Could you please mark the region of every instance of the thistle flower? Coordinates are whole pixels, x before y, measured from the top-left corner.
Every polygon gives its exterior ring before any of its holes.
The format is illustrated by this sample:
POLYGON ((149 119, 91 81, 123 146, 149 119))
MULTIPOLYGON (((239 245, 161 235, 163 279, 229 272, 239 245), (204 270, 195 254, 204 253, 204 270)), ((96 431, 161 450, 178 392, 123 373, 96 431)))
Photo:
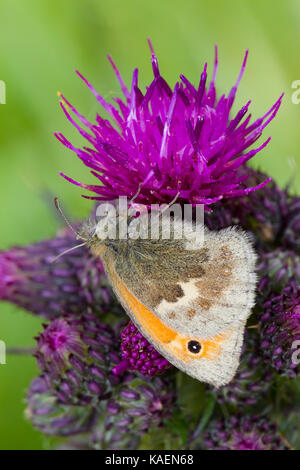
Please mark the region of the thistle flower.
POLYGON ((35 355, 42 375, 61 404, 94 404, 101 400, 106 399, 111 393, 114 385, 119 383, 121 379, 112 374, 111 370, 119 360, 118 345, 119 341, 112 328, 101 323, 99 319, 92 313, 85 313, 80 316, 76 314, 63 316, 62 318, 55 319, 48 325, 44 325, 44 330, 37 339, 37 351, 35 355))
POLYGON ((128 376, 127 383, 114 387, 112 397, 105 401, 92 404, 63 404, 49 386, 48 381, 43 377, 36 378, 32 383, 28 393, 26 415, 36 428, 49 435, 62 436, 72 436, 77 435, 80 443, 80 435, 84 433, 84 448, 97 450, 114 449, 137 449, 142 434, 148 432, 151 425, 155 428, 163 426, 176 407, 176 396, 174 382, 168 377, 163 379, 157 378, 147 381, 128 376))
POLYGON ((83 196, 91 199, 112 200, 122 195, 131 198, 140 190, 135 202, 146 204, 168 202, 177 195, 179 201, 208 206, 220 200, 240 196, 263 187, 271 178, 253 187, 241 187, 247 178, 247 174, 239 177, 237 169, 253 157, 269 143, 269 139, 255 149, 249 150, 261 135, 264 129, 276 115, 281 103, 282 97, 260 118, 250 124, 251 114, 246 117, 250 104, 249 100, 232 119, 230 115, 240 81, 244 72, 248 53, 246 53, 237 81, 226 97, 225 93, 217 100, 215 82, 218 64, 217 49, 212 79, 207 86, 207 63, 205 65, 197 88, 182 74, 173 91, 160 73, 157 58, 149 41, 152 54, 152 65, 154 78, 144 95, 138 86, 138 69, 134 70, 130 92, 126 87, 117 68, 110 57, 109 58, 124 95, 125 100, 113 98, 118 107, 105 101, 82 75, 77 72, 112 120, 113 124, 97 115, 94 125, 83 116, 61 95, 61 106, 68 119, 88 142, 88 147, 79 148, 74 146, 60 133, 55 134, 60 142, 75 153, 99 181, 98 185, 90 185, 78 182, 61 173, 70 182, 97 194, 93 196, 83 196), (82 128, 68 112, 71 111, 86 129, 82 128))
MULTIPOLYGON (((137 437, 149 431, 150 426, 154 429, 163 427, 171 416, 175 409, 177 409, 174 379, 167 377, 161 378, 157 377, 150 380, 135 379, 116 388, 113 397, 104 405, 105 409, 105 416, 104 420, 100 420, 98 425, 94 427, 92 434, 93 447, 97 449, 113 449, 124 448, 125 443, 132 448, 137 448, 137 437)), ((102 412, 99 417, 103 417, 102 412)))
POLYGON ((284 450, 285 447, 278 433, 277 426, 269 421, 265 418, 261 418, 257 416, 233 416, 227 420, 223 420, 212 424, 208 432, 205 433, 203 439, 205 447, 211 450, 284 450))
MULTIPOLYGON (((251 234, 255 236, 255 242, 257 246, 266 250, 270 250, 270 243, 282 243, 280 238, 285 226, 288 210, 288 202, 289 196, 287 192, 279 188, 276 183, 272 181, 260 191, 251 192, 240 197, 218 202, 212 206, 212 211, 205 214, 205 224, 212 230, 217 230, 234 225, 238 225, 251 234)), ((247 185, 257 186, 267 179, 267 175, 251 168, 244 164, 237 172, 241 177, 247 175, 247 185)), ((246 189, 245 183, 242 184, 246 189)))
MULTIPOLYGON (((233 219, 232 208, 230 204, 226 203, 229 201, 220 201, 211 206, 211 211, 205 211, 204 216, 204 222, 207 227, 212 231, 216 230, 220 230, 224 228, 230 227, 237 224, 239 220, 233 219)), ((240 199, 243 197, 239 198, 240 199)))
POLYGON ((70 436, 87 432, 92 426, 97 416, 94 408, 90 406, 79 406, 67 405, 60 403, 57 397, 50 388, 44 377, 36 377, 31 384, 27 396, 27 407, 25 413, 26 417, 32 422, 33 426, 48 435, 61 436, 70 436))
POLYGON ((121 351, 122 361, 112 370, 116 375, 120 374, 127 370, 132 370, 140 372, 143 375, 153 376, 162 373, 172 365, 157 351, 155 349, 139 331, 132 322, 129 322, 123 330, 121 334, 121 351))
POLYGON ((45 240, 25 247, 16 247, 9 250, 0 252, 0 299, 11 302, 30 312, 49 319, 58 317, 64 312, 79 313, 91 305, 96 312, 103 312, 104 308, 113 309, 111 290, 106 279, 102 265, 99 259, 92 257, 87 248, 83 247, 66 254, 53 263, 52 262, 57 255, 74 246, 75 240, 73 236, 67 235, 62 235, 49 240, 45 240))
POLYGON ((259 304, 263 304, 267 297, 271 292, 280 293, 285 286, 290 285, 299 285, 300 281, 300 257, 293 250, 285 250, 280 247, 269 252, 259 252, 259 261, 257 267, 257 272, 259 276, 258 293, 260 294, 257 299, 259 304))
MULTIPOLYGON (((232 200, 228 201, 233 219, 243 228, 256 236, 256 245, 265 245, 271 243, 275 243, 279 238, 284 226, 287 213, 287 207, 288 193, 278 187, 276 183, 272 181, 261 191, 252 192, 236 200, 232 200)), ((267 175, 259 171, 244 167, 239 170, 240 175, 248 173, 247 185, 257 186, 267 178, 267 175)))
POLYGON ((297 359, 297 351, 299 351, 300 339, 300 286, 294 286, 290 285, 283 289, 282 293, 279 295, 272 293, 264 305, 264 311, 260 318, 261 348, 261 353, 266 363, 270 364, 277 372, 285 376, 294 377, 300 373, 299 357, 297 359))
POLYGON ((213 393, 217 396, 219 403, 231 404, 238 407, 252 405, 259 403, 264 398, 272 385, 275 374, 271 367, 266 366, 263 360, 259 346, 259 336, 254 332, 247 329, 239 367, 233 380, 228 384, 217 389, 213 389, 213 393))

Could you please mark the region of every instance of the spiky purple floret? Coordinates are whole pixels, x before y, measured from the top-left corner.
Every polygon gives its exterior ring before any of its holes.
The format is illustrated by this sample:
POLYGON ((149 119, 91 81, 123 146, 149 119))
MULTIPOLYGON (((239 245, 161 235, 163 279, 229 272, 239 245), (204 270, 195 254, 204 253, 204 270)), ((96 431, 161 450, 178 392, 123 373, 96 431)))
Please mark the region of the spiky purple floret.
POLYGON ((129 322, 127 326, 123 330, 121 334, 121 349, 122 361, 112 370, 117 376, 127 370, 132 370, 140 372, 142 375, 153 376, 162 373, 172 365, 157 351, 155 349, 139 331, 132 322, 129 322))
POLYGON ((260 318, 261 348, 261 353, 266 362, 274 368, 276 372, 289 377, 295 377, 300 373, 299 354, 298 354, 300 342, 300 286, 290 285, 283 289, 282 293, 279 295, 272 293, 264 305, 264 311, 260 318))
POLYGON ((214 450, 283 450, 285 447, 278 433, 277 426, 266 419, 256 416, 232 416, 227 420, 222 420, 212 424, 210 430, 204 434, 204 443, 206 448, 214 450))
POLYGON ((76 314, 66 315, 61 318, 52 320, 50 324, 44 326, 44 330, 37 338, 37 350, 35 354, 41 374, 46 381, 54 396, 58 397, 59 403, 66 404, 81 405, 95 403, 108 397, 114 386, 120 383, 121 379, 112 374, 111 370, 120 361, 119 346, 119 337, 111 327, 102 323, 94 314, 88 312, 80 315, 76 314))
POLYGON ((59 367, 63 366, 68 359, 68 355, 74 353, 80 355, 84 355, 84 350, 82 342, 80 338, 80 330, 74 327, 71 322, 63 318, 53 320, 49 325, 44 325, 44 330, 37 339, 37 348, 39 352, 39 357, 43 359, 46 362, 53 362, 59 367))
POLYGON ((112 200, 122 195, 132 198, 140 187, 136 202, 146 204, 168 202, 178 194, 180 202, 209 205, 224 198, 231 198, 245 194, 264 186, 271 178, 254 187, 241 186, 247 179, 247 174, 240 176, 237 171, 239 167, 249 160, 267 145, 270 139, 255 149, 249 150, 261 135, 264 129, 276 115, 281 103, 282 97, 260 118, 250 124, 251 114, 247 115, 250 102, 249 100, 232 119, 230 114, 238 87, 246 65, 247 51, 237 81, 227 96, 216 97, 215 81, 218 63, 217 49, 212 79, 207 86, 207 64, 205 64, 198 87, 193 86, 186 77, 181 75, 181 79, 172 90, 160 73, 156 56, 150 43, 154 78, 144 95, 138 86, 138 70, 134 69, 131 90, 127 89, 113 61, 109 58, 120 84, 125 100, 114 98, 116 106, 105 101, 82 75, 77 72, 95 96, 99 103, 112 119, 113 124, 98 115, 95 123, 91 123, 83 116, 61 95, 61 106, 68 119, 88 142, 89 147, 77 148, 60 133, 55 134, 59 141, 77 155, 99 181, 99 185, 90 185, 77 182, 62 173, 62 176, 72 183, 95 193, 97 196, 83 196, 98 200, 112 200), (82 128, 70 115, 69 109, 86 129, 82 128))

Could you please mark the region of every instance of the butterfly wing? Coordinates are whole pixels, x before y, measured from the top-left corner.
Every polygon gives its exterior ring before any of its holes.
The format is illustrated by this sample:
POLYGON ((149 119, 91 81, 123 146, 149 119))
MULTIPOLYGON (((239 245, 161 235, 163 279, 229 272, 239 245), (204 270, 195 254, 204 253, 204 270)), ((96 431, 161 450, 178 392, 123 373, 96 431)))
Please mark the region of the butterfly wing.
POLYGON ((192 239, 159 241, 140 241, 116 256, 107 252, 102 256, 109 279, 120 301, 135 324, 158 351, 177 367, 197 379, 218 386, 228 383, 233 377, 239 362, 245 324, 253 306, 256 278, 254 273, 255 265, 255 253, 248 238, 242 231, 231 228, 215 232, 205 231, 203 244, 200 248, 192 239))

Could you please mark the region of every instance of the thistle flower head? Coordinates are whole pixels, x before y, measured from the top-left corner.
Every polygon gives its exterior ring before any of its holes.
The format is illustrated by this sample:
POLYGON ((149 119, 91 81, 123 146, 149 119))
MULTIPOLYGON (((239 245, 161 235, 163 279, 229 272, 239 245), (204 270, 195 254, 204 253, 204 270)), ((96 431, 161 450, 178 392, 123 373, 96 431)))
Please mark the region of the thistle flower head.
POLYGON ((98 312, 103 312, 105 308, 109 310, 114 308, 112 300, 111 290, 106 279, 102 265, 99 259, 92 257, 87 248, 83 247, 66 254, 53 263, 52 261, 61 253, 75 245, 75 236, 65 233, 54 238, 42 241, 25 247, 16 247, 9 250, 0 252, 0 299, 9 301, 31 312, 49 319, 58 317, 63 313, 79 313, 91 306, 98 312))
POLYGON ((61 404, 90 404, 106 398, 111 392, 113 386, 119 383, 120 379, 111 373, 111 369, 119 362, 118 339, 113 329, 102 323, 93 313, 86 313, 81 315, 67 315, 59 319, 55 319, 48 325, 44 325, 44 330, 37 339, 37 349, 36 356, 41 373, 58 398, 61 404))
MULTIPOLYGON (((280 235, 284 228, 288 209, 288 196, 287 192, 279 188, 273 180, 261 191, 252 192, 236 200, 229 200, 226 207, 230 210, 232 217, 241 227, 255 235, 256 245, 266 247, 270 243, 275 243, 280 241, 280 235)), ((266 180, 267 175, 257 170, 245 166, 239 170, 240 175, 247 173, 248 175, 247 183, 256 186, 266 180)))
POLYGON ((114 394, 110 400, 106 403, 106 426, 113 426, 117 434, 124 435, 132 433, 139 435, 149 431, 149 427, 158 428, 163 427, 172 414, 177 408, 177 401, 174 378, 165 376, 161 378, 159 377, 141 380, 137 378, 129 381, 116 389, 114 394))
POLYGON ((78 329, 74 328, 70 321, 69 322, 63 318, 53 320, 49 325, 44 325, 44 330, 37 339, 38 346, 37 346, 39 358, 46 362, 51 362, 57 364, 60 368, 65 364, 68 359, 68 355, 73 353, 79 355, 83 355, 83 347, 78 329))
POLYGON ((267 363, 271 365, 277 372, 285 376, 294 377, 299 374, 300 370, 299 358, 297 357, 297 353, 300 343, 300 285, 296 286, 286 286, 280 295, 272 293, 264 305, 264 311, 260 319, 261 341, 261 349, 262 355, 267 363))
POLYGON ((37 377, 32 382, 27 394, 27 407, 25 413, 27 417, 37 429, 48 435, 61 436, 71 436, 87 432, 92 426, 97 416, 95 410, 92 406, 69 405, 61 403, 58 398, 49 385, 44 377, 37 377))
POLYGON ((204 216, 204 222, 207 227, 212 231, 216 230, 220 230, 237 224, 237 220, 233 218, 233 213, 232 215, 231 207, 226 204, 226 201, 219 201, 212 206, 210 211, 205 211, 204 216))
POLYGON ((204 436, 204 443, 206 448, 214 450, 283 450, 285 447, 278 433, 276 425, 265 419, 257 416, 233 416, 226 420, 220 421, 213 424, 210 429, 204 436))
POLYGON ((84 433, 84 448, 97 450, 116 449, 137 449, 140 443, 141 435, 148 432, 151 427, 155 428, 164 426, 166 422, 171 415, 173 410, 177 408, 175 386, 174 382, 170 377, 154 378, 150 381, 137 379, 133 376, 127 376, 127 382, 113 388, 112 395, 105 400, 95 403, 67 404, 60 401, 55 391, 44 377, 38 377, 34 379, 28 391, 26 415, 36 428, 49 435, 60 436, 76 436, 76 442, 81 442, 80 436, 84 433))
POLYGON ((179 201, 208 206, 217 201, 246 194, 265 185, 271 178, 253 187, 242 185, 247 179, 247 174, 240 176, 237 170, 267 145, 270 139, 254 149, 248 150, 260 137, 264 129, 276 115, 281 103, 282 97, 260 118, 250 124, 251 116, 248 112, 250 101, 246 103, 234 117, 230 116, 237 89, 245 69, 247 57, 246 53, 238 79, 227 96, 224 94, 217 98, 215 84, 218 62, 217 49, 212 79, 207 85, 207 64, 205 64, 199 84, 196 88, 184 75, 179 76, 181 80, 172 90, 161 74, 156 56, 150 43, 154 78, 143 94, 138 85, 138 69, 134 70, 130 91, 125 85, 118 70, 110 57, 109 58, 121 87, 125 99, 114 98, 114 104, 108 103, 82 75, 78 73, 94 95, 101 106, 109 115, 113 123, 97 115, 95 123, 91 123, 83 116, 61 95, 61 105, 68 119, 88 142, 88 147, 77 148, 60 133, 55 135, 66 147, 75 152, 98 180, 100 184, 92 185, 77 182, 62 174, 68 181, 97 194, 93 196, 84 196, 92 199, 111 200, 121 196, 133 197, 139 191, 136 201, 143 204, 160 203, 168 202, 177 195, 179 201), (79 123, 71 116, 70 111, 74 114, 79 123))
POLYGON ((153 376, 162 373, 171 366, 171 365, 143 336, 138 330, 132 322, 129 322, 123 330, 121 334, 121 350, 122 360, 112 371, 117 375, 122 373, 126 370, 132 370, 140 372, 142 375, 153 376))
POLYGON ((270 293, 281 293, 283 288, 289 285, 294 286, 299 285, 300 281, 300 256, 296 254, 293 250, 286 250, 280 247, 267 252, 259 252, 259 262, 257 267, 257 271, 259 276, 258 292, 259 294, 258 299, 258 303, 263 304, 270 293))
MULTIPOLYGON (((22 257, 19 251, 15 249, 10 250, 5 252, 5 251, 0 252, 0 296, 1 300, 8 300, 12 297, 14 292, 22 285, 25 276, 20 268, 21 261, 22 257)), ((24 252, 25 248, 21 251, 24 252)))
MULTIPOLYGON (((234 225, 238 225, 251 234, 257 247, 266 251, 270 250, 270 244, 278 244, 282 243, 281 236, 285 229, 287 221, 289 209, 289 196, 287 191, 280 189, 273 180, 260 191, 253 191, 240 197, 218 202, 212 206, 212 210, 205 213, 205 224, 212 230, 217 230, 234 225)), ((242 177, 248 175, 247 180, 241 185, 245 190, 248 184, 254 187, 258 186, 268 178, 266 174, 245 165, 238 169, 238 174, 242 177)))

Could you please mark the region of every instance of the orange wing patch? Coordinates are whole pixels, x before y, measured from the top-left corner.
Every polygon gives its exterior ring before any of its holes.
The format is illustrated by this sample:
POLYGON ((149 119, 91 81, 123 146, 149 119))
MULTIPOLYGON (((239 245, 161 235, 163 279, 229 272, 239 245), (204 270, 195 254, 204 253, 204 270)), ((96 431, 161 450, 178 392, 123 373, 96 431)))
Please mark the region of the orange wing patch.
POLYGON ((205 358, 210 360, 214 360, 221 352, 222 347, 222 343, 228 336, 224 334, 221 334, 213 338, 206 339, 202 339, 197 337, 184 337, 178 334, 176 339, 169 345, 167 349, 171 350, 174 355, 177 351, 177 354, 183 361, 185 357, 185 362, 191 362, 186 358, 192 359, 205 358), (187 345, 191 340, 196 340, 201 344, 201 349, 198 354, 194 354, 188 350, 187 345))
POLYGON ((136 319, 138 323, 154 342, 177 358, 188 364, 193 359, 207 358, 213 360, 221 353, 222 347, 222 343, 228 336, 228 334, 220 334, 215 337, 205 339, 194 337, 184 336, 166 325, 152 312, 148 309, 129 291, 125 285, 116 274, 110 270, 110 274, 111 280, 119 296, 136 319), (198 354, 194 354, 189 351, 187 346, 189 342, 194 340, 198 341, 202 347, 198 354))
POLYGON ((150 334, 150 336, 160 343, 169 343, 177 337, 177 333, 166 325, 140 302, 130 292, 123 283, 119 279, 116 286, 118 293, 123 301, 127 304, 130 310, 134 315, 137 319, 142 328, 150 334))

